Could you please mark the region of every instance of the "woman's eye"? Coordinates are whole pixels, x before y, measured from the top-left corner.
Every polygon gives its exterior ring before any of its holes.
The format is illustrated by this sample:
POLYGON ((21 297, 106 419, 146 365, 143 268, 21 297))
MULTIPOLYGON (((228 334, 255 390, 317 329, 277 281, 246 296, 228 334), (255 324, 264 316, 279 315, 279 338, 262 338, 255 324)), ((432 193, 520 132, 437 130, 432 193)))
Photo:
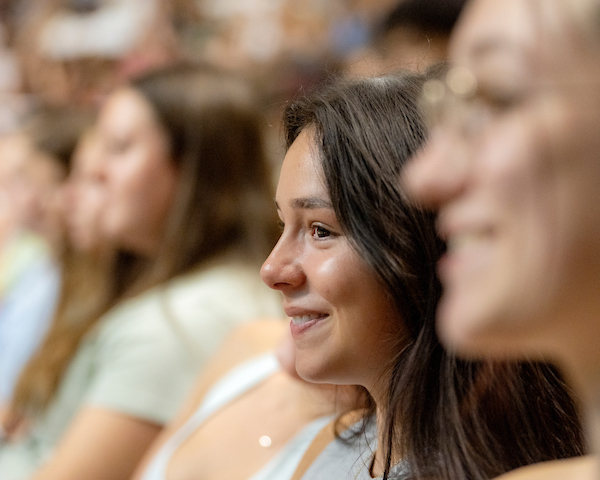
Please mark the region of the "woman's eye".
POLYGON ((318 225, 313 225, 311 229, 311 235, 315 238, 326 238, 330 236, 331 236, 331 232, 323 227, 318 225))
POLYGON ((498 111, 502 111, 510 109, 520 103, 525 95, 525 88, 494 87, 480 89, 479 96, 484 103, 490 107, 498 111))
POLYGON ((278 228, 282 233, 285 227, 285 223, 282 221, 278 221, 277 224, 278 228))

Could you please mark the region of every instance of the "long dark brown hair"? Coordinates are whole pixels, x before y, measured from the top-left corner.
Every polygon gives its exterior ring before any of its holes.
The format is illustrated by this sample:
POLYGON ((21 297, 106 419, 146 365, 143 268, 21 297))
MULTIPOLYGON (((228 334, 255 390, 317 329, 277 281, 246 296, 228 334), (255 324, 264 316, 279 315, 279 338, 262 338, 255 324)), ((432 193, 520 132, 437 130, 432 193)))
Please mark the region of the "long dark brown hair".
POLYGON ((488 479, 522 465, 581 454, 584 449, 577 409, 562 378, 552 366, 540 363, 471 362, 458 359, 442 347, 435 332, 435 313, 441 290, 434 267, 445 246, 436 235, 433 214, 416 207, 407 199, 399 180, 402 167, 427 139, 426 121, 418 103, 423 82, 436 71, 426 75, 405 73, 375 78, 340 81, 297 99, 284 111, 284 128, 288 149, 304 128, 313 129, 325 180, 337 218, 359 254, 370 267, 397 308, 397 353, 383 374, 389 396, 385 405, 377 405, 385 415, 385 478, 390 478, 392 458, 399 456, 408 469, 397 478, 452 480, 488 479))
POLYGON ((105 279, 96 279, 92 291, 101 292, 89 309, 74 309, 72 305, 83 302, 82 284, 66 278, 61 301, 56 317, 44 342, 21 376, 12 405, 15 418, 26 412, 38 412, 46 408, 56 391, 66 369, 82 341, 108 310, 119 302, 180 275, 202 268, 203 264, 219 255, 234 252, 241 259, 258 268, 276 241, 278 233, 269 168, 263 151, 260 110, 255 104, 252 88, 242 79, 206 66, 185 65, 172 66, 147 74, 133 81, 130 85, 149 102, 170 140, 171 156, 179 169, 181 181, 164 230, 164 235, 157 257, 149 259, 132 252, 118 251, 105 279))

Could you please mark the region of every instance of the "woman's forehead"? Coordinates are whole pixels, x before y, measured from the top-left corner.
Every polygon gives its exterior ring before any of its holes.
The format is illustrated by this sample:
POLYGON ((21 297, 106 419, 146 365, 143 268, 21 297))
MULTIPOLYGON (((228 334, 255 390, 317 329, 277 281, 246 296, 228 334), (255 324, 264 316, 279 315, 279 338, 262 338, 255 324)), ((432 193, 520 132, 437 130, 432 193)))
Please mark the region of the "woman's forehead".
POLYGON ((469 4, 456 28, 450 47, 450 54, 454 62, 468 64, 486 54, 490 49, 507 45, 521 45, 530 44, 533 37, 531 30, 531 19, 525 6, 528 2, 521 0, 504 0, 500 2, 492 0, 475 0, 469 4))
POLYGON ((487 55, 500 51, 508 51, 525 53, 531 56, 543 55, 543 50, 552 51, 552 55, 558 54, 551 45, 565 46, 585 30, 600 30, 600 0, 501 0, 474 0, 469 4, 456 29, 450 47, 450 58, 454 63, 471 65, 487 55))

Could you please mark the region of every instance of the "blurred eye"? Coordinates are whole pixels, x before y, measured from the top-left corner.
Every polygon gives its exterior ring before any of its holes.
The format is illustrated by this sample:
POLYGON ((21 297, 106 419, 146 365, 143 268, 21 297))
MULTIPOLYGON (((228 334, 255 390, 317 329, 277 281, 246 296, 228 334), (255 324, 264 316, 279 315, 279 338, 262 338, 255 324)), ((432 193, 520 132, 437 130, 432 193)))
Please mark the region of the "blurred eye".
POLYGON ((133 142, 129 139, 122 138, 120 139, 113 139, 107 142, 106 150, 107 148, 107 153, 117 155, 125 153, 131 146, 133 142))
POLYGON ((523 97, 523 92, 516 91, 500 88, 490 88, 486 89, 482 89, 479 95, 480 100, 489 108, 493 109, 495 111, 500 112, 508 110, 518 105, 523 97))

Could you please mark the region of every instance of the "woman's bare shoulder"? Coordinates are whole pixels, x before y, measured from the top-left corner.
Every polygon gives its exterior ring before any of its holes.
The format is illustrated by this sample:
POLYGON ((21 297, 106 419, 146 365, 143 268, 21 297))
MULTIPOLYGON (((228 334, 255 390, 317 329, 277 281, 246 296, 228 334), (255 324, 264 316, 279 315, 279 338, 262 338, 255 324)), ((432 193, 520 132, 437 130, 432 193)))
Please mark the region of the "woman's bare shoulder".
POLYGON ((496 478, 495 480, 598 480, 600 471, 600 459, 596 456, 586 456, 537 464, 521 468, 508 473, 496 478))
POLYGON ((287 327, 287 322, 275 319, 261 319, 251 321, 240 325, 233 330, 224 341, 205 369, 203 377, 211 383, 218 379, 232 368, 246 360, 275 348, 281 339, 287 327))

